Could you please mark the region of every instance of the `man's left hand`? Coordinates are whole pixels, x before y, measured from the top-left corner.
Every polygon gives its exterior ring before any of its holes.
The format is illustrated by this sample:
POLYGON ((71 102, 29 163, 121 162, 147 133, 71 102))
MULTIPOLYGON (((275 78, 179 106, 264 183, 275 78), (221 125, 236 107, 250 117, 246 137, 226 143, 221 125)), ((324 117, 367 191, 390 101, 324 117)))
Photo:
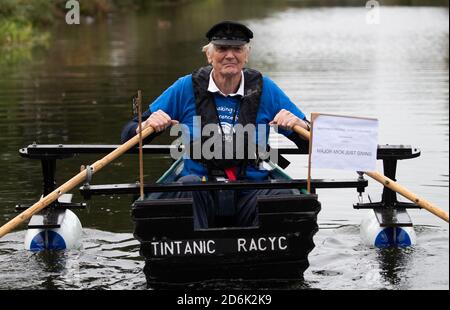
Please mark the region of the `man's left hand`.
POLYGON ((308 130, 309 128, 306 122, 302 120, 292 113, 287 110, 283 109, 282 109, 269 124, 269 125, 274 126, 272 125, 277 125, 281 128, 287 130, 291 130, 297 125, 303 128, 308 130))

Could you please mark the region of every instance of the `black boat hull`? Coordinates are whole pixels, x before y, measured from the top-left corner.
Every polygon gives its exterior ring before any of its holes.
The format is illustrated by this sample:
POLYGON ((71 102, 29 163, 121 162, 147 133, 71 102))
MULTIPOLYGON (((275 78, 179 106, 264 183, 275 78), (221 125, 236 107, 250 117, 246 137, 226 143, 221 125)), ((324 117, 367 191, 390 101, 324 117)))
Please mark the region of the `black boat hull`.
POLYGON ((208 229, 197 231, 193 230, 192 209, 191 202, 187 199, 177 205, 167 204, 171 201, 136 201, 133 205, 133 219, 135 223, 134 237, 142 243, 140 252, 146 261, 144 270, 148 283, 161 281, 166 282, 186 282, 218 278, 257 279, 271 278, 284 279, 302 278, 303 273, 309 266, 308 255, 314 247, 313 237, 318 230, 317 215, 321 208, 316 195, 287 195, 258 198, 259 227, 229 227, 208 229))

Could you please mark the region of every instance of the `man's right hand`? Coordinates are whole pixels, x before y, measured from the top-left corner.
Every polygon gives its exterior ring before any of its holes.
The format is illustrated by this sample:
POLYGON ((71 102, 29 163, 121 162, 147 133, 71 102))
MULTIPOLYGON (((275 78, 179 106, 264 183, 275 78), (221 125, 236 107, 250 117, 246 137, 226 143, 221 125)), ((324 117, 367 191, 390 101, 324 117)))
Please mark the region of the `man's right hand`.
MULTIPOLYGON (((167 128, 172 125, 178 124, 179 122, 175 120, 172 120, 168 114, 161 110, 158 110, 150 115, 150 116, 146 121, 142 123, 142 130, 150 126, 154 128, 156 132, 160 132, 163 131, 167 128)), ((136 129, 136 133, 139 133, 139 127, 136 129)))

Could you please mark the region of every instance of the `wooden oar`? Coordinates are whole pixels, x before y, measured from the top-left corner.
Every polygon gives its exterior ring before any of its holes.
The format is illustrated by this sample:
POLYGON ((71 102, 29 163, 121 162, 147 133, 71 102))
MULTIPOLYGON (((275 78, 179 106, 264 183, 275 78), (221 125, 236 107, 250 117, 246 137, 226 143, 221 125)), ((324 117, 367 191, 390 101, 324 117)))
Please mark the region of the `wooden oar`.
MULTIPOLYGON (((0 238, 2 237, 14 229, 19 225, 30 218, 36 213, 40 211, 76 186, 83 182, 86 178, 86 171, 82 171, 73 177, 68 181, 37 202, 32 206, 1 227, 0 228, 0 238)), ((93 175, 105 166, 125 153, 139 142, 139 134, 136 134, 134 137, 101 159, 95 162, 91 167, 93 175)), ((142 140, 154 132, 153 127, 147 127, 142 132, 142 140)))
MULTIPOLYGON (((449 222, 449 214, 435 205, 420 197, 416 195, 404 187, 385 176, 377 172, 363 172, 386 187, 398 193, 423 208, 444 220, 444 221, 449 222)), ((310 132, 303 128, 298 125, 294 127, 294 131, 306 139, 310 141, 310 132)))

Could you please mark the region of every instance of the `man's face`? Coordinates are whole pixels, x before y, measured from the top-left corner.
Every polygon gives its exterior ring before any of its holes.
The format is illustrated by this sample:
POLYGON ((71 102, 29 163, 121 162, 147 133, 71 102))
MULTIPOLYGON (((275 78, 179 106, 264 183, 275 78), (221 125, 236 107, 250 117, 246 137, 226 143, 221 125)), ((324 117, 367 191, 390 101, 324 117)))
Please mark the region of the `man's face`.
POLYGON ((208 61, 213 67, 216 72, 226 77, 230 77, 241 73, 241 71, 244 67, 248 60, 248 56, 249 52, 247 48, 243 45, 239 46, 222 46, 214 45, 212 52, 207 54, 208 61))

